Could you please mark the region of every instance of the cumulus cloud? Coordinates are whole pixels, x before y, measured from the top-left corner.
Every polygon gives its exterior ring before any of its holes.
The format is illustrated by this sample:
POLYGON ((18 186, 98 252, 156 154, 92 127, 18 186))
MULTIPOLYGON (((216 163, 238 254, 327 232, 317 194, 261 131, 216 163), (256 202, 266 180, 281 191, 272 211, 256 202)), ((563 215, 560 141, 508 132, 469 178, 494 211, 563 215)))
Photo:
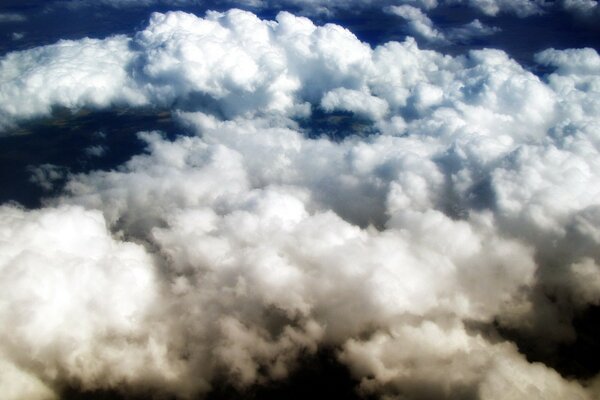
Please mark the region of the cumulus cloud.
POLYGON ((149 154, 132 159, 121 171, 93 173, 72 180, 62 201, 102 209, 112 227, 152 242, 166 262, 168 275, 172 275, 170 299, 184 325, 169 332, 170 346, 176 346, 182 328, 193 348, 192 360, 216 352, 216 362, 245 385, 285 376, 299 351, 310 351, 320 343, 340 344, 367 329, 383 326, 404 315, 452 314, 467 318, 490 318, 522 287, 532 284, 535 267, 530 248, 497 236, 488 215, 475 216, 470 221, 454 221, 442 213, 427 208, 427 181, 415 173, 421 168, 435 180, 438 168, 424 160, 422 167, 409 145, 412 139, 383 137, 370 145, 349 141, 340 146, 327 140, 309 140, 293 129, 256 126, 256 121, 219 122, 204 115, 186 115, 182 117, 199 128, 203 135, 165 143, 158 135, 145 135, 151 149, 149 154), (418 204, 389 212, 394 213, 383 232, 348 221, 370 211, 371 205, 387 201, 372 198, 366 189, 392 185, 417 188, 421 193, 393 194, 404 199, 410 194, 418 204), (267 329, 269 317, 259 310, 272 309, 283 315, 285 324, 279 334, 267 329), (215 351, 205 338, 215 335, 214 329, 225 333, 215 351), (368 179, 376 171, 388 168, 389 183, 384 176, 368 179), (454 242, 440 247, 440 239, 452 235, 454 242), (218 327, 205 326, 202 321, 223 320, 218 327), (198 310, 191 304, 203 304, 206 311, 198 310), (350 210, 343 199, 354 199, 350 210), (406 148, 406 153, 387 149, 406 148))
MULTIPOLYGON (((137 34, 133 40, 119 36, 101 40, 64 41, 53 45, 9 54, 3 58, 0 67, 0 83, 3 95, 0 111, 4 116, 5 128, 16 120, 50 113, 53 106, 78 107, 104 107, 115 104, 174 106, 186 110, 210 109, 228 118, 249 113, 275 112, 289 116, 307 115, 310 110, 309 104, 319 103, 327 93, 341 88, 365 94, 354 93, 369 100, 369 113, 385 114, 385 100, 392 111, 412 100, 418 110, 436 105, 441 96, 423 98, 426 92, 430 95, 441 90, 446 90, 459 98, 464 96, 442 81, 430 86, 428 80, 439 79, 434 71, 419 67, 413 73, 407 70, 412 63, 420 63, 429 58, 436 69, 447 70, 446 63, 459 65, 463 60, 445 58, 438 54, 422 52, 409 40, 402 44, 390 43, 373 49, 361 42, 350 32, 336 25, 315 26, 310 20, 281 12, 275 22, 261 20, 251 13, 232 10, 225 13, 209 12, 204 19, 180 12, 153 15, 147 28, 137 34), (396 59, 400 53, 406 53, 407 60, 397 64, 396 59), (95 61, 98 54, 102 55, 102 62, 95 61), (427 85, 438 89, 427 90, 427 85), (415 89, 414 97, 408 96, 415 89)), ((330 93, 325 105, 334 102, 347 109, 351 100, 339 91, 330 93)))
POLYGON ((363 392, 370 393, 388 392, 388 398, 395 399, 407 398, 416 399, 438 398, 521 399, 587 399, 587 395, 580 385, 564 380, 554 371, 540 364, 530 364, 508 343, 491 343, 480 335, 467 332, 464 326, 455 321, 428 321, 414 324, 406 323, 395 327, 388 333, 381 333, 366 341, 352 339, 346 343, 340 358, 350 365, 357 377, 362 378, 360 387, 363 392))
POLYGON ((133 54, 129 49, 129 39, 123 36, 117 36, 105 40, 85 39, 78 41, 60 41, 56 44, 24 51, 9 53, 0 60, 0 114, 2 118, 0 129, 13 125, 15 120, 49 114, 53 106, 76 108, 85 106, 92 107, 106 107, 112 104, 129 104, 140 105, 145 101, 140 93, 132 88, 128 78, 127 65, 132 59, 133 54))
MULTIPOLYGON (((152 15, 148 26, 134 35, 66 42, 7 55, 0 66, 2 91, 13 100, 0 102, 3 115, 14 120, 50 113, 51 106, 104 107, 121 104, 170 107, 184 134, 168 139, 159 132, 139 133, 148 149, 114 170, 70 175, 61 195, 47 200, 45 209, 26 211, 13 206, 0 207, 0 338, 0 368, 10 379, 0 378, 1 389, 15 398, 54 398, 66 386, 187 397, 208 392, 218 378, 241 388, 288 377, 301 356, 332 346, 360 383, 360 391, 386 398, 580 398, 593 398, 583 382, 567 380, 546 365, 531 363, 510 342, 493 332, 493 321, 551 347, 574 337, 571 317, 600 299, 599 163, 600 57, 593 49, 543 50, 535 59, 553 71, 540 79, 499 50, 485 49, 454 57, 419 48, 413 39, 370 47, 344 28, 331 24, 320 26, 284 11, 272 22, 235 9, 199 17, 179 12, 152 15), (333 119, 342 111, 352 123, 370 123, 377 133, 366 137, 346 132, 338 140, 312 135, 311 112, 316 108, 333 119), (73 73, 79 80, 58 79, 73 73)), ((32 179, 50 187, 65 175, 51 165, 32 168, 32 179)))
POLYGON ((0 244, 0 286, 4 294, 0 303, 2 369, 15 379, 1 379, 3 393, 8 393, 11 398, 56 398, 54 391, 69 380, 80 381, 88 387, 102 387, 108 382, 124 382, 157 366, 152 364, 152 354, 131 358, 123 351, 122 340, 129 341, 130 345, 142 353, 147 344, 139 327, 156 292, 151 258, 141 246, 113 239, 108 231, 101 213, 73 207, 27 211, 4 205, 0 210, 2 225, 0 244))
POLYGON ((370 118, 376 121, 382 119, 387 112, 388 106, 386 101, 374 96, 369 95, 361 91, 352 90, 343 88, 339 88, 328 92, 324 95, 321 101, 321 105, 324 110, 330 112, 336 110, 349 111, 361 116, 370 118))

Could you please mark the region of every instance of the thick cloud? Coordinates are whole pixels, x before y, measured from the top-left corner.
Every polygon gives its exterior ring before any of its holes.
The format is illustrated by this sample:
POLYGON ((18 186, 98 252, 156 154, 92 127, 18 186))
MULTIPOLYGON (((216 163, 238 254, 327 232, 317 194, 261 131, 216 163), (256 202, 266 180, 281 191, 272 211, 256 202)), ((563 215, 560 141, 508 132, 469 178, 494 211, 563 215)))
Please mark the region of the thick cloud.
POLYGON ((12 399, 31 398, 55 398, 53 390, 70 381, 80 381, 87 387, 103 387, 109 382, 126 384, 141 378, 147 379, 153 368, 159 369, 160 365, 153 365, 153 354, 144 352, 147 345, 146 332, 140 330, 147 310, 157 293, 151 258, 141 246, 113 239, 108 231, 101 212, 72 207, 27 211, 4 205, 0 210, 0 285, 3 295, 0 301, 0 328, 2 363, 2 393, 12 399))
MULTIPOLYGON (((536 94, 543 103, 547 89, 500 52, 484 51, 473 53, 470 59, 444 57, 439 54, 420 51, 410 39, 401 44, 393 42, 372 49, 346 30, 336 25, 315 26, 310 20, 282 12, 276 22, 262 21, 252 14, 237 9, 224 13, 209 12, 204 19, 180 12, 153 15, 147 28, 137 34, 132 42, 124 37, 66 42, 7 55, 0 66, 0 80, 4 95, 0 109, 7 121, 50 113, 52 106, 81 107, 103 107, 113 104, 155 104, 191 110, 211 110, 230 118, 238 115, 276 112, 288 116, 307 115, 310 104, 322 103, 326 109, 341 109, 380 116, 387 115, 385 101, 392 112, 410 103, 415 112, 422 112, 443 104, 443 91, 451 102, 490 102, 491 112, 497 102, 507 101, 507 114, 502 116, 503 124, 521 116, 530 124, 530 119, 519 106, 536 94), (476 85, 478 79, 489 79, 491 85, 505 85, 506 96, 476 85), (459 90, 457 82, 464 80, 468 90, 459 90), (368 99, 358 109, 358 98, 368 99), (498 74, 486 78, 493 68, 498 74), (96 62, 97 54, 101 54, 102 62, 96 62), (513 70, 518 78, 509 75, 513 70)), ((532 116, 531 122, 544 117, 532 116)))
POLYGON ((132 60, 133 53, 129 49, 129 39, 123 36, 117 36, 105 40, 85 39, 78 41, 61 41, 56 44, 24 51, 10 53, 0 60, 0 129, 10 127, 15 120, 49 114, 54 106, 77 108, 85 106, 94 107, 106 107, 112 104, 142 104, 144 100, 140 93, 133 88, 128 77, 127 66, 132 60))
MULTIPOLYGON (((571 317, 591 304, 600 304, 599 161, 599 55, 592 49, 542 51, 535 60, 553 71, 541 79, 498 50, 486 49, 455 57, 420 49, 412 38, 371 48, 337 25, 315 26, 310 20, 281 12, 274 21, 265 21, 248 12, 233 10, 199 17, 179 12, 153 15, 147 27, 134 36, 67 42, 7 55, 0 66, 3 89, 13 101, 2 101, 2 114, 13 120, 47 114, 52 106, 97 107, 124 104, 170 107, 184 134, 170 140, 157 131, 139 134, 148 149, 116 169, 69 176, 62 194, 41 210, 27 211, 5 205, 0 211, 0 286, 4 294, 0 304, 0 368, 9 378, 0 378, 3 391, 15 397, 53 398, 67 385, 186 397, 209 391, 216 379, 226 379, 241 388, 287 377, 301 357, 325 346, 339 349, 339 358, 361 383, 360 390, 387 398, 581 398, 592 398, 594 387, 565 379, 548 366, 528 362, 513 344, 493 333, 493 321, 551 347, 574 337, 571 317), (314 134, 317 122, 310 114, 317 107, 324 118, 349 120, 348 131, 336 140, 314 134), (354 125, 368 124, 376 134, 361 136, 354 125), (80 75, 79 84, 59 77, 80 75), (101 53, 102 66, 91 54, 101 53)), ((32 168, 32 179, 50 188, 66 172, 47 164, 32 168)))
POLYGON ((362 378, 360 389, 367 393, 386 391, 389 399, 443 399, 447 398, 460 399, 478 398, 483 399, 584 399, 589 398, 584 390, 577 384, 563 380, 556 372, 540 364, 530 364, 508 343, 491 343, 479 335, 467 332, 463 326, 455 321, 438 322, 428 321, 414 324, 406 323, 393 328, 390 332, 377 334, 368 341, 350 340, 345 346, 340 358, 350 365, 356 376, 362 378))

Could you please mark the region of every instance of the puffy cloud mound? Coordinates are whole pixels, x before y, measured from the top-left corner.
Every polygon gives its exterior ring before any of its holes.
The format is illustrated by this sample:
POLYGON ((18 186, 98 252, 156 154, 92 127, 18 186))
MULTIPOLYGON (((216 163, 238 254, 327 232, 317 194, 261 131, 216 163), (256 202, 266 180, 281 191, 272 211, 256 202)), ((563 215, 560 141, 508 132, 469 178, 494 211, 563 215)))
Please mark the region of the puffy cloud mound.
MULTIPOLYGON (((10 119, 44 114, 54 105, 106 107, 118 103, 170 107, 185 134, 169 139, 157 132, 139 133, 148 149, 114 170, 71 175, 60 197, 48 199, 46 209, 27 211, 10 206, 0 208, 0 337, 0 388, 15 398, 57 398, 65 386, 117 389, 125 393, 172 395, 185 398, 208 392, 215 381, 224 379, 241 388, 287 377, 302 356, 331 346, 360 382, 360 391, 385 398, 592 399, 594 386, 565 379, 547 365, 531 363, 493 329, 495 322, 550 348, 575 337, 571 318, 589 305, 600 303, 599 121, 599 56, 593 49, 547 50, 536 55, 537 62, 555 70, 543 79, 529 72, 500 50, 481 50, 455 57, 420 49, 412 38, 371 48, 337 25, 315 26, 310 20, 281 12, 274 21, 262 20, 247 11, 233 10, 224 13, 210 12, 203 18, 179 12, 153 15, 147 27, 133 36, 68 42, 6 55, 0 68, 2 83, 16 101, 0 109, 10 119), (314 135, 310 113, 317 107, 326 118, 349 118, 349 131, 337 140, 314 135), (35 86, 37 80, 74 71, 83 74, 79 85, 55 78, 47 87, 35 86), (104 69, 79 53, 88 47, 103 55, 104 69), (368 123, 378 133, 364 137, 351 131, 357 123, 368 123)), ((33 178, 49 186, 64 172, 47 165, 32 168, 33 178)))
POLYGON ((64 207, 34 211, 27 211, 4 205, 0 210, 0 285, 3 295, 0 301, 0 336, 2 340, 0 347, 2 376, 0 383, 3 395, 11 399, 34 398, 55 398, 53 391, 69 381, 93 388, 105 386, 111 382, 127 383, 141 379, 147 379, 153 368, 159 369, 160 365, 153 365, 153 354, 146 351, 148 343, 147 332, 141 330, 148 307, 152 304, 157 291, 151 258, 141 246, 114 239, 108 231, 102 215, 99 211, 86 211, 78 207, 64 207))
POLYGON ((117 36, 105 40, 85 39, 78 41, 61 41, 56 44, 19 52, 10 53, 0 60, 0 129, 9 127, 15 120, 49 114, 53 106, 76 108, 85 106, 98 107, 106 107, 114 103, 139 105, 145 101, 133 87, 128 76, 127 67, 132 60, 133 54, 129 49, 129 39, 123 36, 117 36))
POLYGON ((492 344, 479 335, 469 334, 461 324, 454 321, 428 322, 405 324, 392 328, 391 332, 378 334, 367 341, 351 340, 345 345, 341 358, 350 365, 355 374, 363 379, 359 388, 366 393, 388 392, 390 399, 468 398, 489 399, 587 399, 587 395, 578 384, 565 381, 554 371, 540 364, 530 364, 508 343, 492 344))
POLYGON ((88 39, 77 42, 60 42, 54 45, 8 54, 0 63, 0 83, 3 95, 0 110, 6 125, 19 119, 49 114, 53 106, 76 107, 105 107, 112 104, 153 105, 171 106, 186 110, 211 110, 228 118, 246 114, 278 113, 285 116, 307 115, 310 111, 309 103, 321 103, 326 110, 340 109, 378 117, 386 115, 385 108, 396 111, 411 101, 417 113, 442 103, 442 92, 448 93, 449 101, 477 101, 473 96, 489 96, 479 100, 506 101, 515 106, 502 117, 508 122, 524 112, 518 106, 546 88, 535 84, 536 79, 500 52, 473 52, 472 60, 444 58, 441 54, 421 52, 411 40, 401 43, 392 42, 373 49, 361 42, 350 32, 336 25, 315 26, 310 20, 282 12, 275 21, 265 21, 248 12, 232 10, 225 13, 208 12, 205 19, 181 12, 153 15, 147 28, 136 35, 133 41, 120 36, 101 40, 88 39), (485 87, 459 91, 455 81, 466 80, 465 85, 470 87, 479 79, 490 79, 490 85, 514 85, 514 90, 501 97, 485 87), (514 70, 520 78, 510 77, 507 68, 514 70), (496 76, 485 77, 494 68, 498 68, 496 76), (428 69, 421 63, 432 63, 428 69))

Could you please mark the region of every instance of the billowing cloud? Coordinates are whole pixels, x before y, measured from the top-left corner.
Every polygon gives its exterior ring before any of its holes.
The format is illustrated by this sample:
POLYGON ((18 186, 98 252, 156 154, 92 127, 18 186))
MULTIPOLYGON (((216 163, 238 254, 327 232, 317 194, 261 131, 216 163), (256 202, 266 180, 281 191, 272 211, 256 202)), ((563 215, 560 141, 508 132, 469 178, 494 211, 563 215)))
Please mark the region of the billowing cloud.
POLYGON ((27 211, 7 204, 0 209, 0 344, 0 381, 2 391, 16 398, 54 398, 67 386, 188 397, 209 392, 215 381, 224 379, 240 389, 288 377, 301 356, 329 346, 360 382, 359 390, 386 398, 592 399, 594 386, 562 377, 549 366, 531 362, 493 328, 506 327, 551 348, 575 336, 571 321, 575 313, 600 302, 599 159, 599 56, 593 49, 545 50, 535 60, 552 71, 541 79, 499 50, 485 49, 454 57, 419 48, 413 39, 371 47, 337 24, 319 25, 282 11, 273 22, 235 9, 199 17, 181 12, 153 14, 147 27, 134 35, 66 42, 7 55, 0 66, 2 93, 7 93, 0 110, 9 121, 48 114, 53 106, 102 108, 117 105, 170 107, 184 134, 169 139, 159 132, 139 133, 147 149, 116 169, 71 175, 49 164, 31 168, 33 179, 48 187, 67 176, 65 189, 42 209, 27 211), (315 109, 326 118, 346 118, 348 130, 335 139, 313 134, 315 109), (375 134, 365 136, 353 129, 367 123, 375 134))
POLYGON ((480 335, 468 333, 465 327, 455 321, 428 322, 405 324, 392 328, 391 332, 378 334, 367 341, 351 340, 346 344, 341 358, 350 365, 355 374, 362 379, 360 389, 367 393, 389 393, 386 398, 395 399, 461 398, 496 399, 585 399, 589 397, 579 385, 564 380, 554 371, 540 364, 530 364, 509 343, 491 343, 480 335))
MULTIPOLYGON (((383 115, 386 101, 392 112, 412 101, 417 112, 440 103, 443 91, 457 101, 470 100, 471 93, 457 90, 449 76, 445 78, 434 70, 445 70, 453 77, 456 69, 463 68, 474 76, 456 76, 454 81, 465 79, 477 80, 476 76, 498 66, 498 76, 490 79, 501 84, 504 76, 500 69, 521 69, 501 52, 473 52, 474 61, 485 60, 480 67, 469 68, 462 59, 445 58, 437 53, 422 52, 409 40, 402 44, 392 42, 373 49, 358 40, 351 32, 333 24, 317 27, 309 20, 283 12, 278 15, 276 22, 263 21, 250 13, 238 10, 223 13, 209 12, 205 19, 181 12, 153 15, 147 28, 137 34, 133 40, 120 36, 100 40, 64 41, 57 44, 10 54, 3 58, 0 67, 0 81, 3 97, 0 110, 7 124, 17 119, 48 114, 53 106, 76 107, 104 107, 114 104, 173 106, 187 110, 210 109, 229 118, 247 113, 274 112, 289 116, 307 115, 310 103, 319 103, 325 94, 340 88, 364 92, 363 98, 379 97, 369 100, 371 111, 376 106, 378 115, 383 115), (419 65, 425 62, 433 63, 431 68, 419 65), (96 61, 97 54, 102 54, 101 62, 96 61)), ((343 97, 346 110, 349 104, 348 92, 341 98, 338 90, 335 103, 339 105, 343 97)), ((333 109, 333 92, 324 105, 333 109)), ((525 102, 529 95, 523 90, 524 100, 515 99, 514 105, 525 102)), ((520 71, 525 78, 522 83, 535 79, 520 71)), ((490 98, 498 96, 489 91, 490 98)), ((507 121, 514 117, 505 115, 507 121)))
POLYGON ((53 45, 8 54, 0 60, 0 114, 2 118, 0 129, 5 128, 13 124, 15 120, 50 114, 52 107, 57 106, 76 108, 85 106, 94 107, 107 107, 115 103, 140 105, 144 102, 143 96, 130 85, 126 66, 132 61, 133 54, 129 49, 129 39, 123 36, 117 36, 105 40, 85 39, 78 41, 61 41, 53 45))
POLYGON ((139 328, 157 292, 151 258, 141 246, 113 239, 100 212, 73 207, 27 211, 4 205, 0 210, 2 226, 0 241, 0 284, 3 294, 0 304, 2 370, 7 372, 0 381, 2 391, 14 400, 26 397, 45 399, 56 398, 55 390, 70 380, 76 380, 88 387, 101 387, 108 382, 125 382, 136 378, 160 366, 152 365, 153 356, 150 352, 142 357, 130 357, 136 352, 143 354, 148 342, 139 328), (129 342, 129 346, 123 347, 123 341, 129 342))

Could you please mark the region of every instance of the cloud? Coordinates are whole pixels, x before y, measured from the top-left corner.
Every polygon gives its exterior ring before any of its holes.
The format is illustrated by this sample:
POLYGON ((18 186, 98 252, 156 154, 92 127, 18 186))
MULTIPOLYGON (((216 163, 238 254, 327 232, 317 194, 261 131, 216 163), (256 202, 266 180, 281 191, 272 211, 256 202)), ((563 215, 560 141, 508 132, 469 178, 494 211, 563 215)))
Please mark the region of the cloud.
POLYGON ((129 39, 123 36, 117 36, 105 40, 91 39, 83 39, 79 41, 60 41, 53 45, 7 54, 0 62, 0 114, 3 120, 0 124, 0 128, 7 128, 14 124, 16 120, 50 114, 52 107, 59 106, 72 108, 91 107, 107 107, 113 104, 126 104, 139 105, 145 102, 143 96, 132 87, 128 77, 127 66, 131 61, 133 55, 129 48, 129 39))
POLYGON ((458 42, 467 42, 475 38, 481 37, 488 36, 492 35, 501 31, 501 29, 497 27, 487 25, 483 23, 477 18, 469 23, 463 25, 455 28, 450 29, 447 35, 451 41, 458 42))
POLYGON ((67 172, 64 168, 51 164, 44 164, 36 166, 29 166, 30 178, 30 182, 34 183, 46 190, 52 190, 54 187, 56 182, 65 179, 67 172))
POLYGON ((330 112, 336 110, 349 111, 361 116, 369 118, 376 121, 382 119, 388 111, 388 104, 383 100, 374 96, 370 96, 364 92, 342 88, 338 88, 328 92, 323 97, 321 101, 321 106, 325 111, 330 112))
POLYGON ((488 16, 496 16, 502 13, 513 14, 521 18, 525 18, 534 15, 543 14, 548 5, 548 3, 544 0, 452 0, 448 3, 461 4, 469 6, 488 16))
MULTIPOLYGON (((183 334, 193 350, 185 362, 191 370, 198 360, 214 359, 243 385, 286 376, 299 352, 310 351, 323 342, 339 344, 370 327, 384 327, 401 315, 457 314, 465 318, 490 318, 522 285, 531 285, 535 266, 529 248, 497 236, 486 215, 467 221, 454 221, 438 211, 428 209, 427 180, 418 177, 439 174, 434 164, 416 159, 408 139, 383 137, 372 145, 350 141, 338 145, 327 140, 309 140, 290 128, 269 128, 252 121, 219 122, 204 115, 185 115, 186 120, 201 129, 202 136, 183 138, 168 143, 156 135, 145 135, 151 153, 133 159, 119 171, 94 173, 73 179, 62 201, 102 209, 113 227, 153 243, 170 276, 171 290, 166 301, 176 309, 177 320, 162 315, 163 324, 175 326, 167 338, 169 348, 177 348, 183 334), (416 204, 389 212, 393 215, 384 231, 359 227, 337 214, 358 218, 376 203, 367 189, 391 185, 419 189, 408 193, 416 204), (282 314, 284 326, 279 330, 268 329, 269 317, 258 310, 272 310, 282 314), (453 236, 454 242, 439 248, 440 239, 453 236), (215 329, 225 335, 215 343, 205 339, 216 335, 215 329), (348 209, 344 198, 358 202, 348 209), (204 321, 223 321, 217 325, 204 325, 204 321), (386 175, 378 177, 375 171, 387 169, 386 175), (406 152, 394 152, 395 148, 407 148, 406 152), (192 304, 204 304, 201 311, 192 304)), ((206 377, 211 377, 210 368, 205 366, 206 377)))
POLYGON ((386 10, 390 13, 396 15, 406 20, 408 23, 409 28, 412 34, 416 35, 430 41, 445 41, 445 38, 443 34, 435 28, 433 23, 426 14, 425 14, 418 8, 408 5, 403 5, 399 6, 391 6, 386 10))
POLYGON ((13 32, 11 35, 12 40, 17 41, 23 39, 25 36, 25 34, 21 32, 13 32))
MULTIPOLYGON (((0 69, 4 116, 14 121, 48 114, 53 106, 105 108, 114 105, 169 107, 182 130, 170 139, 159 132, 139 133, 147 149, 116 169, 69 176, 62 192, 37 211, 4 205, 0 210, 0 337, 0 368, 23 385, 0 379, 3 392, 36 398, 59 397, 63 388, 112 389, 127 393, 188 397, 209 392, 216 381, 222 378, 240 389, 288 377, 303 355, 331 346, 360 382, 360 390, 388 398, 592 398, 582 382, 566 380, 548 366, 530 362, 492 328, 494 324, 513 330, 550 349, 574 338, 573 315, 600 300, 598 181, 600 59, 595 49, 544 50, 535 61, 554 70, 539 78, 500 50, 484 49, 453 57, 419 47, 413 39, 370 47, 336 24, 320 25, 282 11, 273 22, 246 11, 208 12, 204 18, 180 12, 152 15, 147 27, 133 35, 63 42, 4 56, 0 69), (347 118, 349 129, 334 140, 316 133, 319 121, 310 114, 317 107, 325 119, 347 118), (377 133, 361 137, 351 126, 366 122, 377 133)), ((32 169, 33 179, 50 187, 64 175, 52 165, 32 169)))
POLYGON ((393 328, 390 333, 381 333, 367 341, 349 340, 340 357, 350 365, 356 376, 362 378, 360 386, 363 392, 369 393, 385 391, 391 399, 407 398, 416 399, 436 398, 523 399, 561 399, 565 398, 582 399, 589 398, 581 386, 563 379, 554 371, 540 364, 530 364, 516 350, 513 346, 506 343, 491 343, 480 335, 467 332, 464 326, 455 321, 427 322, 414 324, 406 323, 393 328))
POLYGON ((572 13, 581 19, 585 21, 593 21, 600 17, 600 7, 598 7, 598 2, 595 0, 563 0, 561 3, 563 8, 568 11, 572 13))
POLYGON ((499 28, 487 26, 477 19, 458 27, 448 29, 444 32, 437 28, 433 22, 421 9, 408 5, 402 5, 400 6, 392 6, 385 8, 386 12, 400 17, 407 21, 409 33, 428 42, 443 44, 449 44, 455 42, 467 42, 477 37, 493 35, 501 30, 499 28))
POLYGON ((0 23, 20 22, 24 22, 28 19, 22 14, 18 13, 0 13, 0 23))
POLYGON ((103 387, 108 382, 133 380, 152 369, 152 354, 140 358, 133 353, 143 351, 147 344, 139 329, 157 289, 152 269, 152 259, 141 246, 113 239, 107 229, 101 212, 72 207, 26 211, 10 206, 2 206, 0 213, 3 228, 0 241, 0 286, 4 294, 0 303, 2 369, 16 380, 2 379, 2 392, 10 394, 14 398, 55 398, 53 390, 68 381, 80 381, 88 387, 103 387), (126 352, 122 346, 121 340, 129 340, 130 346, 126 352))
MULTIPOLYGON (((403 64, 418 63, 427 58, 445 70, 444 59, 439 56, 411 50, 411 42, 385 44, 374 49, 361 42, 350 32, 336 25, 315 26, 310 20, 297 17, 285 12, 278 14, 276 22, 262 21, 253 14, 238 10, 223 13, 209 12, 205 19, 181 12, 153 15, 147 28, 137 33, 133 40, 120 36, 100 40, 64 41, 57 44, 10 54, 4 57, 0 66, 0 83, 4 94, 0 110, 5 115, 5 129, 20 119, 49 114, 53 106, 78 107, 104 107, 123 104, 136 106, 152 104, 189 110, 211 110, 228 118, 249 113, 279 113, 285 116, 307 115, 310 103, 320 103, 324 95, 340 88, 362 92, 382 112, 386 101, 393 111, 413 99, 417 109, 432 106, 440 97, 429 98, 421 105, 423 89, 418 89, 414 98, 409 99, 408 93, 414 84, 424 88, 433 77, 422 76, 428 68, 419 68, 403 77, 396 74, 405 69, 401 64, 389 66, 391 73, 384 73, 384 65, 389 61, 394 62, 399 53, 406 53, 407 59, 403 64), (102 63, 94 61, 98 54, 102 55, 102 63), (390 86, 383 81, 393 79, 390 86)), ((435 92, 453 89, 442 84, 435 92)))

